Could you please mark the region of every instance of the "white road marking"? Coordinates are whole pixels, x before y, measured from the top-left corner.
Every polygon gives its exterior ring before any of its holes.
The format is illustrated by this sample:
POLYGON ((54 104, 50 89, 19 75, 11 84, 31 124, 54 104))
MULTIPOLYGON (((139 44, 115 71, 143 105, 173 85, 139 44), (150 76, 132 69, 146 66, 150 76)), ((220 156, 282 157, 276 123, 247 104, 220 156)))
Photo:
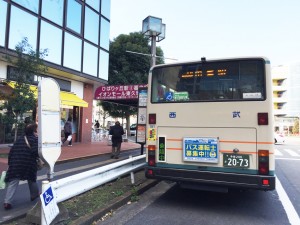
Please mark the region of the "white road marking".
POLYGON ((300 158, 275 158, 275 160, 285 160, 296 161, 300 161, 300 158))
POLYGON ((292 156, 297 157, 299 157, 300 155, 296 152, 290 149, 284 149, 284 151, 285 151, 292 156))
POLYGON ((299 216, 296 211, 288 196, 285 191, 280 182, 278 178, 276 176, 276 190, 279 196, 280 201, 281 201, 284 208, 287 214, 287 216, 291 225, 298 225, 300 224, 300 220, 299 216))
POLYGON ((283 152, 282 154, 278 149, 275 149, 275 155, 278 156, 283 156, 283 152))

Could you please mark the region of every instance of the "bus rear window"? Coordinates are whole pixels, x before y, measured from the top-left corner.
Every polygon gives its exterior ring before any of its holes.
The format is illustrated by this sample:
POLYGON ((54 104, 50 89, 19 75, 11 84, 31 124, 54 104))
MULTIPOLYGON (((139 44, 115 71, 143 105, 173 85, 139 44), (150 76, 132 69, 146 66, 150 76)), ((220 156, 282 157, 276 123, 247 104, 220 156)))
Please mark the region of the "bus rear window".
POLYGON ((242 60, 224 61, 202 62, 190 64, 182 64, 169 66, 159 67, 154 68, 152 72, 152 82, 151 99, 153 103, 162 102, 179 102, 224 101, 236 101, 265 100, 265 62, 261 59, 257 60, 242 60))

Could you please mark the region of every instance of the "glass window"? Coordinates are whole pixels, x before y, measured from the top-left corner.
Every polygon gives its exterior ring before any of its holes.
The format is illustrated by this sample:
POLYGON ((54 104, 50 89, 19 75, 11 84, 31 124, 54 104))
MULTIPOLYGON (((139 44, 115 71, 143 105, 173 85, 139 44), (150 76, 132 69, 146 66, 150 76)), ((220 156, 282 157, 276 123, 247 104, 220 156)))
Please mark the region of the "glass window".
POLYGON ((63 22, 63 11, 64 1, 62 0, 43 0, 42 3, 42 16, 48 19, 61 26, 62 26, 63 22))
POLYGON ((85 17, 85 34, 84 32, 85 38, 98 45, 99 26, 99 15, 87 7, 86 6, 85 17))
POLYGON ((80 34, 81 34, 81 29, 82 11, 82 4, 75 0, 68 0, 67 11, 67 27, 80 34))
POLYGON ((46 22, 42 21, 41 24, 40 49, 48 49, 48 54, 44 59, 46 60, 60 65, 61 63, 61 58, 62 38, 62 30, 46 22), (49 38, 49 34, 51 34, 51 38, 49 38))
POLYGON ((7 7, 7 3, 1 0, 0 3, 0 46, 5 46, 5 41, 6 27, 6 23, 7 7))
POLYGON ((101 0, 101 14, 107 18, 110 19, 110 4, 111 6, 110 0, 101 0))
POLYGON ((102 50, 100 50, 99 67, 99 78, 104 80, 108 80, 108 76, 109 60, 109 54, 106 52, 102 50))
POLYGON ((99 12, 100 4, 100 0, 86 0, 86 4, 90 5, 90 6, 96 10, 98 12, 99 12))
POLYGON ((11 49, 15 49, 15 47, 18 43, 22 41, 22 39, 26 37, 28 38, 28 42, 32 47, 35 51, 36 47, 37 39, 37 26, 38 22, 37 18, 28 13, 13 6, 12 5, 11 12, 11 21, 10 25, 9 44, 9 48, 11 49))
POLYGON ((265 99, 265 65, 263 60, 249 60, 237 61, 229 61, 211 62, 187 64, 169 66, 154 68, 152 72, 152 102, 166 102, 201 101, 245 101, 254 100, 261 101, 265 99))
POLYGON ((83 72, 93 76, 97 77, 97 71, 98 53, 98 49, 92 45, 86 42, 84 44, 84 53, 83 68, 83 72))
POLYGON ((100 46, 105 49, 108 50, 109 50, 109 45, 110 29, 110 23, 106 20, 103 18, 101 18, 101 27, 100 42, 100 46))
POLYGON ((81 60, 82 44, 81 40, 70 34, 66 32, 65 34, 64 49, 64 64, 63 66, 74 69, 78 71, 81 71, 81 60))
POLYGON ((25 0, 15 0, 13 1, 24 7, 32 11, 33 12, 38 13, 39 5, 39 0, 29 0, 31 1, 25 0))

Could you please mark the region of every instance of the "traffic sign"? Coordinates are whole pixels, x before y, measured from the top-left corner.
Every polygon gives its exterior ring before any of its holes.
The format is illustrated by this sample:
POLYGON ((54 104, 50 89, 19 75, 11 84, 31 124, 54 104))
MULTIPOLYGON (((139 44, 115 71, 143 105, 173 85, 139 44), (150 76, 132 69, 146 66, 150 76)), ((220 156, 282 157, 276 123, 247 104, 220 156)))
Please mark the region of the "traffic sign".
POLYGON ((48 225, 52 222, 59 213, 59 209, 57 205, 55 194, 54 190, 52 189, 51 185, 48 185, 45 190, 40 196, 40 198, 42 203, 42 207, 45 220, 48 225))

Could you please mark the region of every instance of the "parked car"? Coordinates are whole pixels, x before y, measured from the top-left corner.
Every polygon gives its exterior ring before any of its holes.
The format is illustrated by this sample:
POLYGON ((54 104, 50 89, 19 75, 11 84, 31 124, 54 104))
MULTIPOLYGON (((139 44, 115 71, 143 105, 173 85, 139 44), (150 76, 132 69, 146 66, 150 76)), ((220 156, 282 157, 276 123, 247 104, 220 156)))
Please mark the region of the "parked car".
POLYGON ((281 133, 274 133, 274 143, 277 144, 284 144, 285 142, 285 135, 281 133))
POLYGON ((132 124, 130 127, 130 134, 131 136, 135 136, 136 134, 136 128, 137 124, 132 124))

